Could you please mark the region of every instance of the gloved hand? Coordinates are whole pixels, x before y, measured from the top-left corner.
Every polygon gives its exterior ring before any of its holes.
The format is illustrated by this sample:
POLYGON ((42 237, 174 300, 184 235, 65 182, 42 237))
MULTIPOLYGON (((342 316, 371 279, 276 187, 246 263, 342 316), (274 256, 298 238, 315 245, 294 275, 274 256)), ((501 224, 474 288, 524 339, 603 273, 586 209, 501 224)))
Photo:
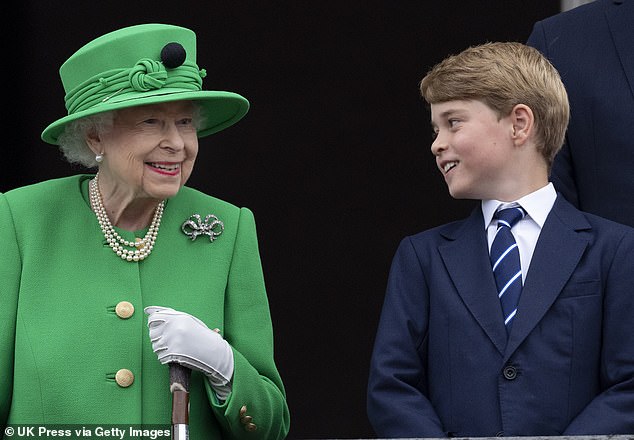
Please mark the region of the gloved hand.
POLYGON ((233 352, 230 346, 219 333, 208 328, 204 323, 194 316, 170 308, 157 306, 151 306, 143 309, 148 316, 149 333, 153 349, 162 364, 175 362, 205 374, 220 400, 225 400, 231 390, 230 383, 234 368, 233 352))

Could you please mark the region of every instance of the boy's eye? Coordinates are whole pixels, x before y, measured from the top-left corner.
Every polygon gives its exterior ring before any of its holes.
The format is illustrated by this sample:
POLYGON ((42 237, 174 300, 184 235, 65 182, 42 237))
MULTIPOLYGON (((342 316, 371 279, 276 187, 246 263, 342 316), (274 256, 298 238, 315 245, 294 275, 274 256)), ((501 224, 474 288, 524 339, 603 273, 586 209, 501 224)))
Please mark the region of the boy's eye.
POLYGON ((450 119, 448 120, 448 124, 450 127, 454 127, 459 121, 460 120, 454 119, 450 119))

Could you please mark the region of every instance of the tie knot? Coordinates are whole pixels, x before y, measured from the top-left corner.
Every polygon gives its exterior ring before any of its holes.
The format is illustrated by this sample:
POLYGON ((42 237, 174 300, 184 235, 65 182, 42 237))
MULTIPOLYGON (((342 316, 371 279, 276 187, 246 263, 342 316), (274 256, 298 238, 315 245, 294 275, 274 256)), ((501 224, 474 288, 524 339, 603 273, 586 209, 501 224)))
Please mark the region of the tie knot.
POLYGON ((527 214, 521 206, 512 207, 503 209, 498 211, 494 214, 494 218, 498 219, 498 229, 502 226, 507 226, 511 228, 521 219, 527 214))

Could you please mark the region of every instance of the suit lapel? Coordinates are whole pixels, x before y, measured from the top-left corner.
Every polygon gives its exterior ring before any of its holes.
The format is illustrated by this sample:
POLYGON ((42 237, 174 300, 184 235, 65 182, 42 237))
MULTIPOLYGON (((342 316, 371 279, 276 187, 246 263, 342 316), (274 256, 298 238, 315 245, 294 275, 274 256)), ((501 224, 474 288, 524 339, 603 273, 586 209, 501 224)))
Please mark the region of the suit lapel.
POLYGON ((605 14, 612 37, 618 54, 630 87, 630 91, 634 98, 634 57, 631 50, 634 46, 634 1, 623 1, 622 4, 614 5, 606 9, 605 14))
POLYGON ((497 297, 495 284, 488 255, 488 248, 481 209, 479 206, 457 231, 442 233, 449 242, 438 247, 448 273, 465 305, 502 355, 504 352, 507 338, 502 316, 500 304, 497 297))
POLYGON ((587 240, 579 236, 576 231, 591 228, 582 214, 574 208, 559 195, 556 202, 547 218, 538 240, 523 289, 507 347, 505 353, 505 363, 530 333, 555 301, 577 266, 588 244, 587 240))

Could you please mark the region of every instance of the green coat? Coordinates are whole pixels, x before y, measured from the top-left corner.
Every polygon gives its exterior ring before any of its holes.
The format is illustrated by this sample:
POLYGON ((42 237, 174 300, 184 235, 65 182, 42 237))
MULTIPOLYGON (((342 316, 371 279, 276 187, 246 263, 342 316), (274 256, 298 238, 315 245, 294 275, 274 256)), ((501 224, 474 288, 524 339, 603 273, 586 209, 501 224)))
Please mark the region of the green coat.
MULTIPOLYGON (((160 424, 170 427, 171 408, 168 367, 159 363, 150 343, 144 307, 151 305, 166 306, 192 314, 212 328, 218 328, 233 348, 235 361, 232 394, 221 405, 201 373, 192 373, 190 395, 190 430, 192 439, 242 438, 271 440, 285 437, 289 428, 289 415, 284 388, 274 362, 272 326, 264 284, 253 215, 246 207, 241 209, 187 187, 167 201, 155 247, 148 259, 137 263, 120 260, 107 245, 87 199, 87 184, 91 176, 84 175, 47 181, 0 194, 0 424, 160 424), (204 234, 193 241, 181 231, 182 223, 194 214, 214 214, 224 223, 225 231, 212 242, 204 234), (129 387, 120 387, 114 377, 120 369, 130 369, 135 379, 129 387), (239 411, 244 404, 258 429, 249 433, 240 421, 239 411), (134 314, 125 320, 114 311, 119 301, 129 301, 134 307, 134 314)), ((134 234, 119 231, 124 238, 134 234)))

